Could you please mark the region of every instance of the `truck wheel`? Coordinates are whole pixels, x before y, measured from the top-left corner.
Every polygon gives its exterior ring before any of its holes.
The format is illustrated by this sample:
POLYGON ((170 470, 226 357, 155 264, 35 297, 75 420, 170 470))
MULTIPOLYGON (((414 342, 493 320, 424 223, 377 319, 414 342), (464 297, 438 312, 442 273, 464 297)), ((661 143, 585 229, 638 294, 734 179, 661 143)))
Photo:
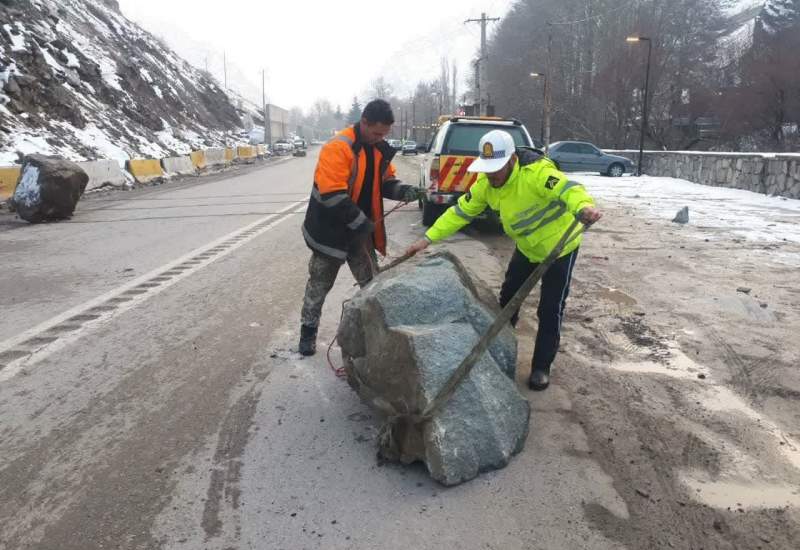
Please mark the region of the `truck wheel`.
POLYGON ((434 204, 428 201, 425 201, 423 207, 423 213, 422 222, 424 226, 429 227, 433 225, 436 221, 444 212, 444 206, 434 204))

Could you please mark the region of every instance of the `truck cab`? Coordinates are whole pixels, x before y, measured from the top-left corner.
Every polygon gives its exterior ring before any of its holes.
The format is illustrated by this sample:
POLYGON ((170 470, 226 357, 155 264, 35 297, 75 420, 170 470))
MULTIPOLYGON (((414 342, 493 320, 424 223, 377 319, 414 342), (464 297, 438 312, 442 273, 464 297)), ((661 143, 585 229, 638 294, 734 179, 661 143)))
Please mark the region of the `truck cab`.
POLYGON ((419 185, 425 196, 420 201, 420 207, 423 211, 423 225, 431 226, 445 210, 455 203, 477 180, 478 174, 467 172, 467 168, 479 155, 479 140, 489 131, 498 129, 507 131, 513 137, 516 147, 534 147, 534 143, 524 125, 518 120, 499 117, 474 117, 458 116, 444 119, 431 141, 428 152, 420 166, 420 174, 419 185))

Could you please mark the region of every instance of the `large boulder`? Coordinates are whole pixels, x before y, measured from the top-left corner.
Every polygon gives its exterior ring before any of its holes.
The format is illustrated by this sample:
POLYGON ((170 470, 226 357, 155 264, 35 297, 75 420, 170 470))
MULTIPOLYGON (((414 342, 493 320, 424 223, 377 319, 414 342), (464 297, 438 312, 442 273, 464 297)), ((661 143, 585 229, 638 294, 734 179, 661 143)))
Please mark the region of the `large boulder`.
POLYGON ((12 198, 13 206, 20 217, 28 222, 35 223, 50 220, 66 219, 71 217, 79 200, 83 193, 89 180, 87 173, 77 164, 60 158, 40 155, 28 155, 24 161, 19 181, 12 198))
POLYGON ((519 392, 515 383, 516 359, 516 339, 510 326, 503 329, 472 370, 447 400, 427 419, 412 418, 427 408, 454 371, 495 319, 499 310, 492 292, 482 283, 472 279, 462 264, 452 255, 443 252, 407 269, 396 268, 380 275, 345 305, 338 335, 348 380, 363 400, 387 417, 380 441, 380 453, 386 458, 407 464, 418 461, 424 462, 433 478, 445 485, 453 485, 475 478, 480 472, 505 467, 513 455, 522 450, 527 435, 530 412, 529 403, 519 392))

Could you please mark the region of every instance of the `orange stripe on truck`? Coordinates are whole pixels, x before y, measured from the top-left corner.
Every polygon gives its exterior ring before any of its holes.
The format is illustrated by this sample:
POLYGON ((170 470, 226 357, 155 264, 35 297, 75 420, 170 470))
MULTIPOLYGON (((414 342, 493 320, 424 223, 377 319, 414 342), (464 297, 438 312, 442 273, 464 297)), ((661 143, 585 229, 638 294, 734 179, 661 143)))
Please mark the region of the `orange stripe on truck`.
POLYGON ((456 160, 456 157, 447 157, 443 164, 439 172, 439 190, 443 191, 447 190, 447 179, 456 160))

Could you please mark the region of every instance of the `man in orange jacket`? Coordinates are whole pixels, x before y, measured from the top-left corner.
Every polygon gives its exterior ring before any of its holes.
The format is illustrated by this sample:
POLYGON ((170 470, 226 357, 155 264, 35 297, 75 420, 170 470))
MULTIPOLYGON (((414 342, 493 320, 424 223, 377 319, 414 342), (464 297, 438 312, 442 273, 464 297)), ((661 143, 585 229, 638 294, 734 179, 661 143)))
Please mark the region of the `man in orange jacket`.
POLYGON ((384 221, 383 198, 411 201, 417 197, 416 189, 397 180, 391 161, 396 151, 383 139, 389 134, 394 118, 390 105, 384 100, 374 100, 367 104, 359 122, 337 134, 321 149, 305 220, 302 229, 305 241, 312 253, 309 265, 309 275, 301 315, 300 353, 307 356, 315 354, 318 327, 325 298, 335 282, 339 270, 345 260, 359 285, 365 286, 376 274, 377 264, 375 250, 386 255, 386 234, 384 221))

